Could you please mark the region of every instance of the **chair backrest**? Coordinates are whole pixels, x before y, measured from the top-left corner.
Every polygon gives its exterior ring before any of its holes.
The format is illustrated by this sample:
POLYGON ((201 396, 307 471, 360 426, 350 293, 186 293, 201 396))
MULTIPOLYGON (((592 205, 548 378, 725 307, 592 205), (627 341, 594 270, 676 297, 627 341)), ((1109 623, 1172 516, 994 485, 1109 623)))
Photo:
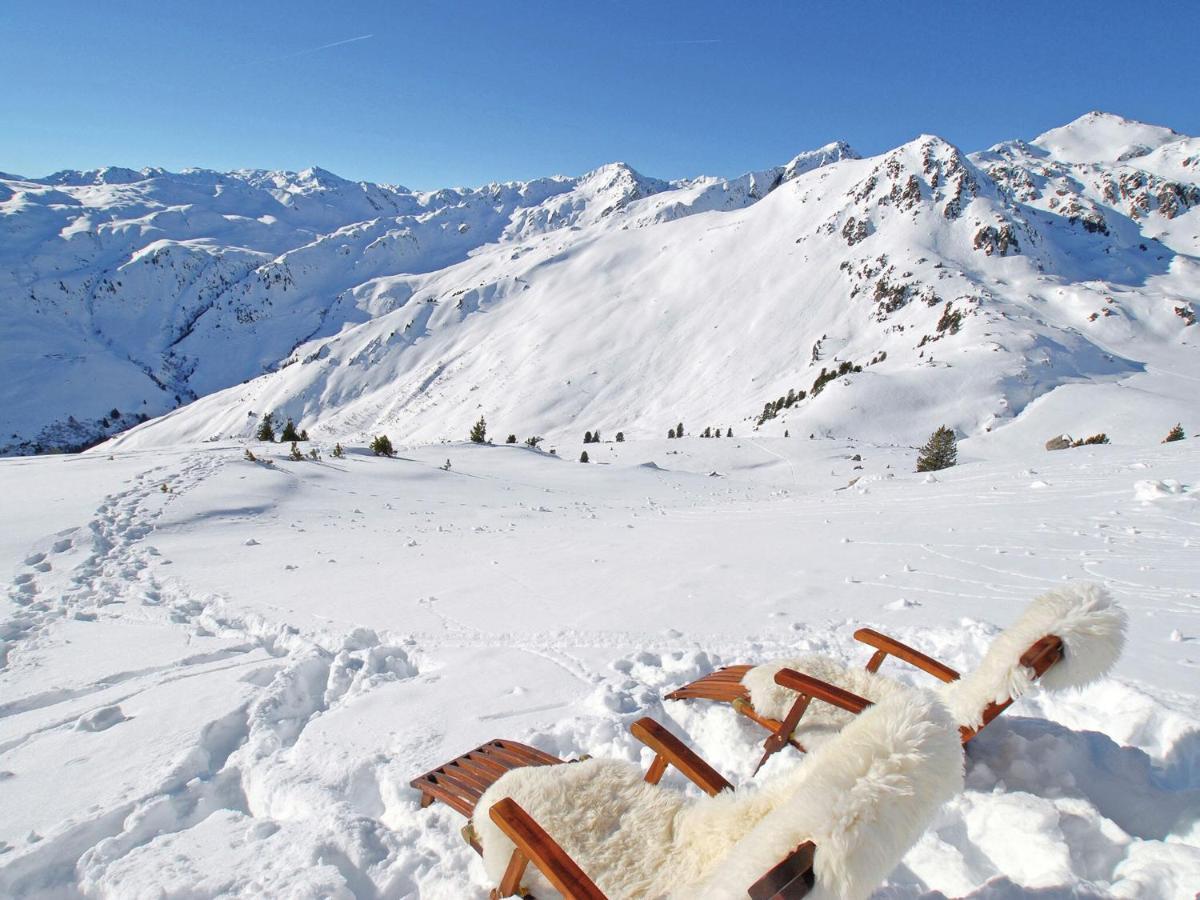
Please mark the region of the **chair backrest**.
POLYGON ((707 898, 746 896, 753 886, 756 897, 799 897, 811 886, 816 894, 844 897, 865 897, 886 877, 929 824, 938 808, 962 788, 963 756, 957 730, 947 710, 932 692, 915 691, 886 699, 864 711, 840 733, 803 758, 796 769, 762 784, 757 793, 773 798, 768 811, 731 846, 701 884, 689 886, 680 896, 707 898))
POLYGON ((943 689, 943 697, 961 728, 974 734, 1014 700, 1020 699, 1037 678, 1044 689, 1053 690, 1082 687, 1106 673, 1118 659, 1123 646, 1126 615, 1101 585, 1079 582, 1044 593, 1029 604, 1017 621, 995 638, 978 667, 943 689), (1046 642, 1056 638, 1060 647, 1056 652, 1046 642))

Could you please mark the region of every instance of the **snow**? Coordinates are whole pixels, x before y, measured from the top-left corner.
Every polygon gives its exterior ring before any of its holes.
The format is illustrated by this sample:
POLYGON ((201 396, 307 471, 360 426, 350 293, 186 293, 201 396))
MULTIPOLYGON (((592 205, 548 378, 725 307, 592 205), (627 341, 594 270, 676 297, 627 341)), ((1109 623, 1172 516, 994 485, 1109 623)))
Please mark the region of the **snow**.
MULTIPOLYGON (((0 547, 12 576, 2 621, 7 662, 0 670, 0 894, 7 896, 485 896, 483 869, 457 834, 463 820, 443 805, 420 810, 410 778, 494 736, 521 740, 565 757, 587 753, 647 761, 626 727, 643 714, 663 720, 736 784, 751 778, 763 735, 725 706, 661 701, 663 693, 720 665, 816 651, 863 664, 867 654, 850 636, 861 625, 886 631, 965 671, 1034 595, 1069 578, 1102 580, 1131 613, 1129 645, 1112 676, 1074 695, 1031 694, 1003 715, 969 745, 966 791, 947 806, 891 878, 885 897, 1012 896, 1034 891, 1127 897, 1190 897, 1200 881, 1200 692, 1196 689, 1199 525, 1190 496, 1200 478, 1200 452, 1191 441, 1015 451, 984 436, 960 442, 960 465, 929 478, 914 472, 914 450, 859 440, 795 437, 636 439, 587 447, 599 466, 573 463, 582 445, 560 444, 558 456, 517 445, 399 445, 392 460, 347 443, 345 460, 291 462, 283 445, 249 444, 271 467, 244 460, 240 442, 0 460, 0 491, 31 514, 11 517, 0 547)), ((923 675, 891 659, 890 674, 916 683, 923 675)), ((795 756, 779 753, 769 767, 795 765, 795 756)))
POLYGON ((1164 128, 1095 112, 1028 142, 1012 141, 970 156, 932 134, 867 160, 840 141, 798 155, 788 163, 740 176, 665 182, 616 162, 579 176, 423 192, 347 180, 315 167, 298 172, 106 169, 0 181, 0 321, 5 351, 0 453, 77 448, 159 416, 124 438, 137 447, 247 437, 261 413, 274 409, 321 438, 363 440, 385 430, 422 442, 459 439, 480 412, 553 442, 571 438, 579 426, 655 438, 678 420, 751 429, 768 401, 812 387, 822 368, 849 362, 864 367, 763 423, 760 431, 916 442, 939 420, 965 436, 994 433, 1041 402, 1056 412, 1046 434, 1106 429, 1114 441, 1142 442, 1163 425, 1142 414, 1144 398, 1173 423, 1195 387, 1194 340, 1188 326, 1200 306, 1199 141, 1164 128), (1110 385, 1116 424, 1079 422, 1068 399, 1075 384, 1110 385))

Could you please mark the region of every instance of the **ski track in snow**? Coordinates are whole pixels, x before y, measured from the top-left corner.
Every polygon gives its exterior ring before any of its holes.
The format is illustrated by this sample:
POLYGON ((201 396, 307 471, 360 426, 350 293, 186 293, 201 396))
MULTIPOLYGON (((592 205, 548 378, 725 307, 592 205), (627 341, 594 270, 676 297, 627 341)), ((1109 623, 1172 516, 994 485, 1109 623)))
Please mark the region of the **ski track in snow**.
MULTIPOLYGON (((1183 635, 1175 672, 1195 671, 1187 647, 1200 637, 1192 546, 1200 537, 1192 502, 1134 505, 1131 490, 1097 490, 1100 479, 1059 456, 1044 474, 996 474, 969 466, 931 486, 879 469, 840 495, 841 474, 824 479, 820 491, 801 479, 794 453, 753 444, 788 487, 747 480, 730 489, 707 479, 708 459, 643 485, 640 466, 595 476, 615 494, 552 474, 544 484, 522 458, 444 481, 434 458, 467 451, 436 446, 363 476, 361 457, 333 466, 253 466, 234 447, 177 453, 171 462, 154 462, 101 502, 87 523, 42 537, 29 547, 10 580, 0 682, 0 796, 21 783, 43 747, 50 760, 59 742, 113 739, 181 705, 189 715, 180 737, 136 749, 145 762, 128 791, 67 809, 51 829, 0 837, 0 894, 17 897, 256 895, 391 897, 484 896, 482 869, 456 835, 462 821, 443 806, 420 811, 407 779, 491 736, 521 739, 564 757, 585 754, 643 758, 626 727, 645 714, 666 722, 737 783, 750 779, 763 735, 724 707, 661 701, 663 693, 720 665, 813 651, 858 660, 852 631, 902 601, 890 628, 961 669, 970 666, 1023 602, 1069 575, 1091 575, 1114 586, 1139 620, 1167 615, 1183 635), (826 534, 827 546, 852 548, 859 569, 841 591, 879 598, 868 605, 814 607, 775 575, 774 597, 723 610, 712 595, 670 606, 683 631, 610 615, 600 627, 538 620, 578 590, 582 615, 601 599, 581 560, 573 578, 558 582, 533 564, 513 575, 503 549, 527 528, 521 553, 571 552, 610 557, 681 528, 702 537, 713 528, 778 530, 781 535, 826 534), (434 571, 447 585, 405 607, 415 624, 403 632, 365 607, 342 609, 324 581, 307 581, 297 596, 268 592, 276 573, 231 591, 211 591, 205 569, 158 548, 212 537, 264 558, 274 573, 290 558, 319 580, 324 570, 297 545, 313 522, 336 523, 338 566, 350 566, 359 528, 391 534, 367 554, 396 557, 387 577, 353 582, 405 596, 434 571), (73 677, 72 663, 88 629, 143 629, 162 638, 163 659, 138 660, 136 640, 73 677), (465 606, 457 594, 455 561, 465 552, 491 581, 485 597, 514 594, 536 610, 516 624, 519 606, 465 606), (869 522, 885 507, 896 520, 955 521, 939 538, 840 537, 836 529, 869 522), (1023 530, 982 520, 978 533, 962 533, 971 504, 1032 517, 1023 530), (440 540, 442 569, 413 562, 440 540), (316 517, 286 508, 298 499, 316 504, 316 517), (590 530, 560 545, 568 521, 590 530), (898 623, 942 604, 940 617, 898 623), (387 628, 346 625, 360 615, 387 628), (331 597, 305 613, 308 594, 331 597), (1058 496, 1030 486, 1044 476, 1058 496), (486 504, 460 503, 480 489, 486 504), (390 471, 421 480, 399 485, 390 471)), ((1042 889, 1084 896, 1188 896, 1200 879, 1200 712, 1193 685, 1161 686, 1162 675, 1110 678, 1077 696, 1033 695, 977 738, 969 749, 968 790, 945 808, 880 897, 1015 896, 1042 889)), ((702 576, 669 571, 677 591, 703 590, 702 576)), ((668 569, 685 558, 665 547, 668 569)), ((1129 654, 1146 638, 1135 627, 1129 654)), ((698 556, 706 578, 722 577, 698 556)))

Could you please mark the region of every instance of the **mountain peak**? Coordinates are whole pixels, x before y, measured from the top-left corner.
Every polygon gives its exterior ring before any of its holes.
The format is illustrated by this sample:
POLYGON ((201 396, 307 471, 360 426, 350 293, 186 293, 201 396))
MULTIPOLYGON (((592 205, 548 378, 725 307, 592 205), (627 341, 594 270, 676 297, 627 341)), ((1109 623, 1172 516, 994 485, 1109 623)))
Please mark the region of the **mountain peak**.
POLYGON ((1145 123, 1094 109, 1065 125, 1046 131, 1030 142, 1063 162, 1077 163, 1118 162, 1144 155, 1160 146, 1184 138, 1180 134, 1169 128, 1145 123))

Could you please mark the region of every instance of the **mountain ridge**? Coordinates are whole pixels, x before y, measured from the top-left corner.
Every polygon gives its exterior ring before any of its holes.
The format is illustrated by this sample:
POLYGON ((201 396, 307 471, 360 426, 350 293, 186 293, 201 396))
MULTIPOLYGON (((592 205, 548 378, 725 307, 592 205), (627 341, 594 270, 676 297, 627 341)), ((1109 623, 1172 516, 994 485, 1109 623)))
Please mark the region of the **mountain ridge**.
MULTIPOLYGON (((15 355, 4 453, 77 447, 187 403, 162 422, 140 426, 123 440, 136 443, 246 435, 265 406, 295 418, 314 434, 361 436, 390 426, 413 440, 441 440, 464 433, 461 421, 492 410, 514 428, 556 436, 624 414, 627 433, 655 433, 679 414, 746 429, 793 425, 806 433, 845 433, 863 413, 827 408, 833 395, 871 411, 902 385, 921 415, 951 414, 953 405, 931 400, 948 379, 928 363, 935 346, 963 353, 953 376, 971 383, 954 425, 965 434, 983 434, 1067 382, 1130 378, 1160 351, 1148 334, 1173 353, 1197 301, 1194 207, 1199 204, 1197 139, 1116 117, 1089 114, 1028 142, 1010 141, 970 155, 932 134, 865 160, 841 141, 799 154, 783 166, 730 178, 662 182, 617 162, 578 176, 422 192, 343 179, 316 167, 299 172, 171 173, 110 169, 114 183, 69 186, 61 172, 40 181, 0 178, 5 243, 27 250, 0 275, 8 331, 26 339, 15 355), (582 396, 526 362, 531 347, 555 346, 552 365, 592 355, 592 339, 603 339, 615 374, 582 396), (822 361, 860 365, 884 352, 889 360, 837 381, 838 389, 759 419, 777 391, 811 389, 822 361), (663 347, 684 335, 698 346, 714 341, 697 322, 725 330, 713 380, 663 347), (1111 364, 1075 333, 1109 328, 1116 316, 1131 324, 1111 364), (748 296, 734 316, 718 302, 680 297, 692 282, 748 296), (1035 378, 1017 355, 1055 346, 1051 378, 1035 378), (1010 330, 1001 366, 975 352, 994 337, 975 322, 1010 330), (1030 330, 1010 329, 1040 302, 1056 311, 1030 330), (661 385, 662 403, 633 381, 638 374, 661 385), (1058 159, 1109 152, 1114 162, 1058 159), (789 354, 768 349, 770 338, 788 340, 789 354), (757 324, 771 316, 780 324, 772 336, 757 324), (660 317, 648 317, 640 303, 657 304, 660 317), (80 403, 99 384, 109 393, 80 403), (46 386, 48 367, 59 375, 53 390, 46 386), (611 327, 598 311, 625 323, 611 327)), ((877 438, 912 439, 885 415, 870 429, 877 438)))

